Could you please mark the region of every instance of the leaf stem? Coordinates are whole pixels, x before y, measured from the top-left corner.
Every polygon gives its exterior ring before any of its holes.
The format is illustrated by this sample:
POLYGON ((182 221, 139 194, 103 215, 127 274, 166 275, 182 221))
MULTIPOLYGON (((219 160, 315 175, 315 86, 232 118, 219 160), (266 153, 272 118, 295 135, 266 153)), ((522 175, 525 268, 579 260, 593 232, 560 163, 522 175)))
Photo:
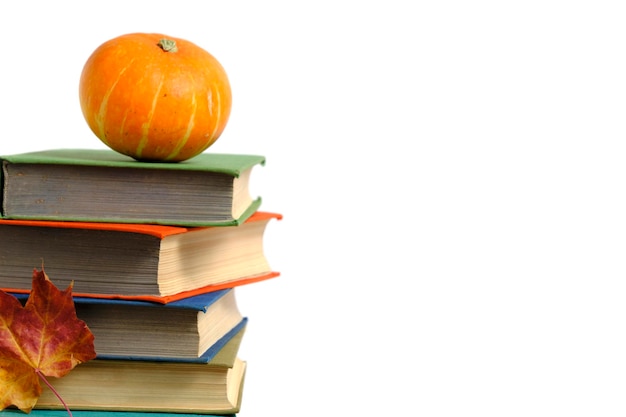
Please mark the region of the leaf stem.
POLYGON ((60 395, 56 390, 49 382, 40 370, 41 369, 35 369, 35 371, 40 378, 49 388, 60 401, 63 405, 69 416, 69 417, 73 417, 71 411, 66 403, 60 395))

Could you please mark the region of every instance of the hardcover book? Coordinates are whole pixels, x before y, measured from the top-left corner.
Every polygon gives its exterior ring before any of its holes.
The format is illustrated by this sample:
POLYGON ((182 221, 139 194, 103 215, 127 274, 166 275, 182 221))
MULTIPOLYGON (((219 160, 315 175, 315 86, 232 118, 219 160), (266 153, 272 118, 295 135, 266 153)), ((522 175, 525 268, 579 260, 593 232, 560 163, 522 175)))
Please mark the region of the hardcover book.
MULTIPOLYGON (((238 346, 248 319, 243 317, 237 306, 234 289, 225 289, 182 299, 166 304, 142 301, 74 297, 74 304, 78 318, 84 321, 94 335, 94 344, 98 359, 140 360, 198 362, 209 362, 228 343, 232 346, 231 340, 236 339, 234 343, 238 346)), ((28 294, 14 294, 24 304, 28 294)))
MULTIPOLYGON (((239 412, 240 408, 247 363, 236 357, 232 367, 205 363, 164 362, 111 360, 95 359, 78 365, 68 374, 60 378, 52 378, 50 383, 71 410, 92 410, 213 414, 233 414, 239 412)), ((63 409, 64 405, 50 388, 44 385, 42 393, 35 405, 35 409, 63 409)))
POLYGON ((140 162, 112 150, 80 149, 52 149, 1 157, 1 214, 4 218, 96 222, 131 223, 149 223, 188 226, 215 226, 240 224, 260 207, 261 197, 253 198, 249 185, 252 170, 256 165, 265 165, 265 157, 257 155, 203 153, 186 161, 174 163, 158 162, 140 162))
POLYGON ((58 287, 65 287, 73 283, 72 295, 101 298, 137 299, 165 303, 195 295, 259 281, 278 276, 278 272, 272 271, 263 251, 263 237, 269 220, 282 218, 277 213, 257 212, 239 226, 189 228, 159 225, 41 221, 0 219, 0 288, 7 292, 26 293, 30 291, 33 269, 42 266, 58 287))

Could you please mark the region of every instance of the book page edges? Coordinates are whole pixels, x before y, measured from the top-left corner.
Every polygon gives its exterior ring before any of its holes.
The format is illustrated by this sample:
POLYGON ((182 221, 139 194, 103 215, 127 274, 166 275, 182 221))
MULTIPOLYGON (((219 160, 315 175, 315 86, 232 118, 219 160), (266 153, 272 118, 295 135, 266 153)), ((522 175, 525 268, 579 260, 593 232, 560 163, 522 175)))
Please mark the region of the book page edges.
POLYGON ((234 218, 216 221, 192 220, 171 220, 155 218, 145 218, 141 219, 137 218, 128 219, 124 218, 109 217, 93 218, 82 217, 44 216, 7 215, 2 207, 0 214, 0 220, 8 220, 31 221, 35 222, 39 221, 52 222, 91 223, 128 225, 126 224, 139 225, 177 227, 216 227, 235 226, 243 223, 249 219, 260 207, 262 203, 262 198, 258 196, 238 218, 234 218))
POLYGON ((245 316, 238 324, 204 352, 201 356, 194 358, 162 357, 146 356, 114 355, 102 355, 98 354, 97 359, 116 360, 134 360, 158 362, 203 363, 215 364, 217 366, 225 366, 232 367, 235 359, 237 355, 248 320, 245 316))
MULTIPOLYGON (((138 295, 102 294, 87 293, 73 292, 72 295, 78 297, 112 299, 129 300, 148 301, 163 304, 200 294, 226 289, 258 282, 277 277, 281 274, 275 270, 267 273, 243 278, 237 280, 224 283, 211 285, 192 290, 179 293, 167 296, 145 295, 138 295)), ((22 294, 29 294, 31 289, 21 289, 6 287, 0 289, 6 292, 22 294)))
MULTIPOLYGON (((133 411, 148 412, 162 412, 175 413, 180 411, 198 414, 225 414, 238 413, 241 407, 241 401, 247 368, 247 362, 238 357, 232 367, 214 366, 207 364, 200 364, 208 369, 213 368, 225 373, 227 381, 223 387, 225 396, 219 391, 219 396, 209 395, 205 399, 216 403, 209 408, 205 405, 186 405, 182 407, 180 398, 173 399, 175 404, 165 404, 166 398, 159 398, 162 405, 156 405, 143 398, 139 398, 139 402, 135 404, 117 404, 108 397, 104 404, 98 403, 79 397, 71 389, 78 374, 87 375, 91 372, 86 368, 93 367, 102 374, 108 375, 112 374, 122 367, 127 367, 128 361, 97 359, 81 364, 65 377, 56 381, 56 388, 66 390, 65 400, 72 411, 77 410, 133 411)), ((49 387, 45 387, 34 408, 47 409, 60 409, 64 406, 49 387)), ((138 366, 147 370, 158 369, 149 365, 148 367, 138 366)), ((140 361, 134 361, 133 369, 138 369, 137 365, 140 361)), ((185 364, 170 364, 167 366, 185 366, 185 364)), ((112 391, 119 390, 115 387, 112 391)), ((222 389, 221 385, 216 387, 222 389)), ((158 373, 163 374, 162 370, 158 373)), ((195 366, 199 364, 190 364, 195 366)))

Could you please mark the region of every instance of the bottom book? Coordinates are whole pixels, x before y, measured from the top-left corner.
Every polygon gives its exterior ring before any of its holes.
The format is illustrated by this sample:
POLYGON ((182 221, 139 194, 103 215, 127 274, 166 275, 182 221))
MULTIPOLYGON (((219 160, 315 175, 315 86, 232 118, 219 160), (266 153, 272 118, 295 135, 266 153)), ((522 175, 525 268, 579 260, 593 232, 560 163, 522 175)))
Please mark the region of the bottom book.
MULTIPOLYGON (((235 414, 240 410, 244 379, 247 363, 236 357, 232 367, 207 363, 168 362, 117 360, 93 360, 80 364, 64 377, 50 380, 51 384, 71 410, 129 411, 206 414, 235 414)), ((44 386, 43 391, 34 409, 64 409, 63 404, 49 388, 44 386)))
MULTIPOLYGON (((201 414, 205 417, 216 415, 229 416, 236 414, 241 406, 243 386, 247 363, 237 357, 246 326, 245 320, 243 325, 211 358, 210 362, 195 362, 95 359, 78 365, 69 373, 61 378, 49 378, 49 381, 72 412, 73 417, 183 417, 201 414)), ((43 391, 30 415, 34 417, 69 417, 65 407, 56 395, 44 384, 43 391)), ((27 414, 15 408, 8 408, 0 412, 0 417, 12 417, 16 414, 27 414)))
MULTIPOLYGON (((179 413, 150 413, 119 411, 97 411, 79 410, 71 412, 74 417, 197 417, 199 414, 179 413)), ((67 411, 63 410, 34 409, 28 414, 16 409, 5 409, 0 412, 0 417, 23 417, 27 416, 32 417, 68 417, 67 411)), ((235 414, 219 415, 221 417, 235 417, 235 414)), ((218 415, 210 414, 205 414, 201 417, 213 417, 218 415)))

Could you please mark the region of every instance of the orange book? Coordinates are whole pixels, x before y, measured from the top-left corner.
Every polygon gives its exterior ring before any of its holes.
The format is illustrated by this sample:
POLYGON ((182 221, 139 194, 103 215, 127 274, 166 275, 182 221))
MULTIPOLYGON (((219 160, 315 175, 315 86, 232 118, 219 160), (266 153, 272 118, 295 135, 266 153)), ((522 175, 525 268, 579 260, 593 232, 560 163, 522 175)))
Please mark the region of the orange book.
POLYGON ((43 268, 57 288, 64 288, 73 283, 72 293, 77 296, 103 298, 135 299, 165 303, 199 294, 256 282, 280 275, 271 269, 263 249, 263 239, 267 225, 272 219, 281 220, 281 214, 257 211, 242 224, 234 226, 198 227, 183 227, 145 224, 16 220, 0 219, 0 289, 9 292, 30 293, 33 268, 43 268))

